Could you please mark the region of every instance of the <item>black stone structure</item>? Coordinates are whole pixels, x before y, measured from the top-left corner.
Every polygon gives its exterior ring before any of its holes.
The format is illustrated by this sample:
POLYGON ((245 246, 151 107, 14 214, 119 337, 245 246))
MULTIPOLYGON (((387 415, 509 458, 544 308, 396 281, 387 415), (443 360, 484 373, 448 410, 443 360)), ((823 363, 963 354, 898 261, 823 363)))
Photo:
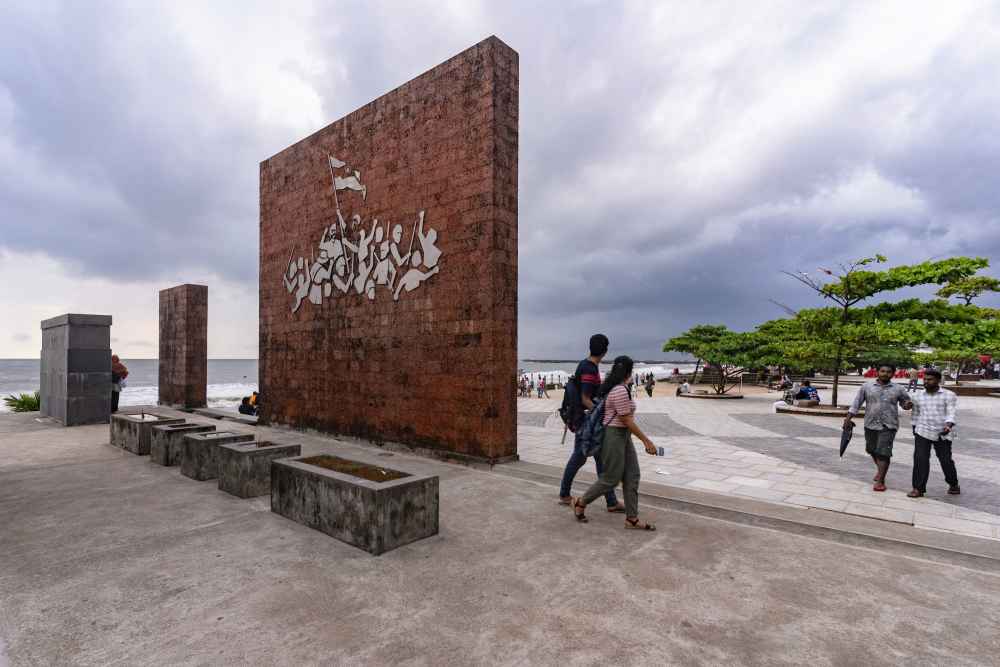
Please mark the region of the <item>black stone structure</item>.
POLYGON ((64 425, 110 422, 111 410, 111 358, 110 337, 111 315, 65 314, 41 322, 42 336, 42 347, 40 359, 40 413, 64 425))

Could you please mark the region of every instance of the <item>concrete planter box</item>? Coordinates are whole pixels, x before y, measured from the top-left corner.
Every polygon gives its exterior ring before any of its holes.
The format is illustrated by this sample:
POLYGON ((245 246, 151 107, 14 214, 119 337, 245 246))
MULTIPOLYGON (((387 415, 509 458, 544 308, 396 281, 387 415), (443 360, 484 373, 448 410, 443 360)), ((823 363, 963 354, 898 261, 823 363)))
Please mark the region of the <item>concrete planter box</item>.
POLYGON ((163 466, 175 466, 181 463, 183 436, 191 434, 215 431, 216 425, 186 424, 187 423, 162 426, 156 425, 152 426, 150 451, 151 461, 163 466))
POLYGON ((271 508, 273 512, 376 555, 437 534, 439 525, 439 477, 419 473, 394 463, 391 469, 411 475, 404 478, 386 482, 375 482, 302 463, 295 459, 284 459, 271 462, 271 508))
POLYGON ((258 447, 256 442, 224 444, 219 446, 217 457, 219 489, 240 498, 247 498, 265 495, 270 493, 270 470, 272 460, 301 456, 301 445, 284 445, 276 443, 268 446, 258 447))
POLYGON ((163 426, 181 424, 185 423, 184 419, 158 417, 147 413, 143 419, 140 415, 115 415, 110 416, 110 444, 137 455, 150 455, 152 430, 153 426, 163 426))
POLYGON ((182 442, 181 473, 185 476, 200 481, 204 481, 217 478, 217 453, 220 445, 234 443, 249 442, 253 440, 253 435, 226 431, 198 433, 183 436, 182 442))

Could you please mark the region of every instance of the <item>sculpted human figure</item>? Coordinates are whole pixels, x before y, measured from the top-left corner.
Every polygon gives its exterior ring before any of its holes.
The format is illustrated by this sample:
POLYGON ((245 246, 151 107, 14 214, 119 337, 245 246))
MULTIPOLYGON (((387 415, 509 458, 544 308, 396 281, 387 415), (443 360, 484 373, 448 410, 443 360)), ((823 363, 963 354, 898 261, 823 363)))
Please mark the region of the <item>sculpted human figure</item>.
POLYGON ((296 297, 296 303, 291 313, 296 312, 300 306, 303 299, 307 296, 310 284, 309 275, 309 261, 300 257, 297 262, 298 271, 297 274, 297 284, 289 286, 289 293, 297 286, 296 297))
MULTIPOLYGON (((322 303, 322 299, 323 283, 329 279, 332 273, 333 267, 333 263, 328 256, 326 250, 322 250, 320 254, 319 260, 313 263, 311 271, 312 280, 313 284, 309 293, 309 301, 314 304, 318 305, 322 303)), ((327 289, 327 295, 329 295, 329 289, 327 289)))
POLYGON ((366 236, 363 227, 361 231, 361 240, 358 246, 358 275, 353 282, 358 294, 362 294, 368 290, 366 283, 373 268, 374 262, 374 249, 368 246, 375 237, 377 232, 381 237, 381 228, 377 226, 378 221, 376 219, 370 234, 366 236))
POLYGON ((435 267, 442 253, 434 244, 437 238, 437 232, 433 229, 429 229, 425 236, 422 227, 425 213, 421 210, 417 234, 423 253, 423 263, 426 267, 431 268, 435 267))
MULTIPOLYGON (((396 288, 394 296, 394 300, 398 300, 399 293, 405 287, 408 292, 412 291, 418 287, 421 282, 438 272, 440 267, 436 266, 430 271, 425 273, 416 268, 411 268, 400 280, 396 288)), ((421 262, 421 258, 420 251, 414 251, 412 261, 414 267, 420 266, 421 262)))

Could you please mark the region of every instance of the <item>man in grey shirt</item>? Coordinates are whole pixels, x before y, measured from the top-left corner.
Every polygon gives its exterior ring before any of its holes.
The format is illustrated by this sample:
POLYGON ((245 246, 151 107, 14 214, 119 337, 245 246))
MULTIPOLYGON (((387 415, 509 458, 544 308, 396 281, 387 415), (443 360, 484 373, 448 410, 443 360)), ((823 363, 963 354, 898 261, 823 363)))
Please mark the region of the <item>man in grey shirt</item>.
POLYGON ((853 427, 852 418, 859 413, 862 404, 867 405, 864 424, 866 451, 873 459, 877 467, 877 473, 874 479, 873 491, 885 491, 885 477, 891 461, 893 441, 899 428, 898 406, 910 411, 913 404, 908 394, 902 387, 891 382, 896 370, 895 366, 889 363, 879 364, 877 381, 865 383, 859 391, 843 423, 843 431, 853 427))

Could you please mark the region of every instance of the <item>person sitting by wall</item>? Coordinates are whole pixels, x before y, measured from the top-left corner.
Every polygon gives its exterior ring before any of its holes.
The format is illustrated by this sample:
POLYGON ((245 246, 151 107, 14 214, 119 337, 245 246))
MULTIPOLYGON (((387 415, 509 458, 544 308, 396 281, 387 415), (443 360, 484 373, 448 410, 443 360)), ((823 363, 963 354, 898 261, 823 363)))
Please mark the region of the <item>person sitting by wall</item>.
POLYGON ((242 414, 254 416, 257 414, 258 404, 258 392, 253 392, 252 396, 244 397, 242 400, 241 404, 238 409, 239 413, 242 414))
POLYGON ((686 378, 683 383, 680 385, 676 391, 675 396, 678 397, 682 394, 686 394, 691 392, 691 387, 686 378))

